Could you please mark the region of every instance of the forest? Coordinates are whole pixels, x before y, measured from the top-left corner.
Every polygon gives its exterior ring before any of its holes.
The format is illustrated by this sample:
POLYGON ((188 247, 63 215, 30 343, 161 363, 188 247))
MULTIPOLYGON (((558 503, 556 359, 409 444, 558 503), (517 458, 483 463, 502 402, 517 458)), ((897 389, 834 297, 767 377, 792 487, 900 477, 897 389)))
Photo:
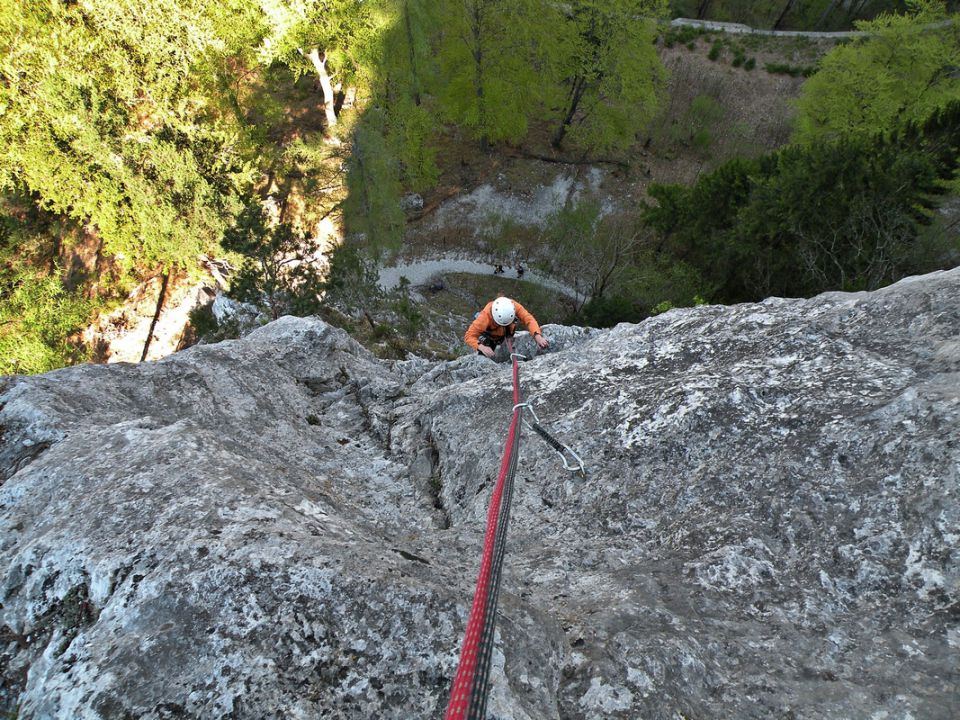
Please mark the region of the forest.
MULTIPOLYGON (((656 152, 670 83, 662 52, 668 45, 701 43, 703 34, 670 26, 675 17, 746 23, 767 30, 859 31, 837 42, 805 71, 785 143, 705 162, 689 184, 653 179, 626 211, 612 215, 594 202, 570 203, 538 235, 533 258, 555 276, 589 264, 588 298, 562 319, 597 326, 643 319, 668 307, 877 288, 909 275, 960 264, 960 232, 942 211, 960 191, 960 28, 955 1, 909 0, 902 2, 687 2, 659 0, 198 0, 0 0, 0 373, 35 373, 94 358, 79 333, 148 278, 183 278, 198 273, 198 258, 220 258, 232 268, 229 295, 265 308, 268 316, 315 313, 349 328, 359 315, 377 329, 383 316, 415 335, 419 311, 405 294, 384 297, 375 283, 377 264, 403 248, 410 220, 404 197, 441 198, 463 158, 524 154, 553 162, 631 169, 641 153, 656 152), (317 226, 335 225, 340 242, 326 268, 309 261, 318 254, 317 226)), ((737 72, 768 73, 746 55, 733 53, 737 72)), ((696 153, 702 132, 691 127, 687 146, 696 153)), ((727 47, 723 38, 712 40, 711 56, 727 47)))

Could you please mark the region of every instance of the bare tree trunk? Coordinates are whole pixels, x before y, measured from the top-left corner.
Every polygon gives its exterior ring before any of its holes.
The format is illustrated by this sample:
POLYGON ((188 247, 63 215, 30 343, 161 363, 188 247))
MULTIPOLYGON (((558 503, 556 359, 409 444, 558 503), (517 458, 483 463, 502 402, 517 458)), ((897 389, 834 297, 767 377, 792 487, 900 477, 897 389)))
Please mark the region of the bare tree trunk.
POLYGON ((567 112, 561 124, 556 131, 552 140, 552 146, 557 149, 561 148, 563 140, 575 115, 586 88, 586 80, 581 76, 577 76, 574 81, 571 92, 570 101, 567 112))
POLYGON ((169 272, 165 272, 163 276, 160 290, 154 314, 143 349, 140 361, 142 362, 146 360, 155 329, 160 317, 163 308, 169 280, 169 272))
POLYGON ((53 245, 49 263, 48 273, 52 276, 57 271, 57 265, 62 247, 61 237, 56 231, 53 238, 53 245))
POLYGON ((404 3, 404 12, 405 26, 407 38, 409 62, 410 62, 415 105, 419 107, 421 104, 420 85, 416 57, 411 17, 410 16, 409 3, 404 3))
POLYGON ((828 5, 828 6, 821 15, 816 24, 814 29, 823 30, 826 28, 826 22, 836 9, 840 2, 840 0, 831 0, 828 5))
POLYGON ((484 81, 484 63, 485 59, 483 45, 485 38, 482 28, 482 3, 474 3, 471 31, 474 42, 472 53, 474 61, 474 73, 475 91, 478 107, 478 123, 481 130, 480 149, 485 152, 490 149, 490 141, 488 136, 486 118, 487 114, 484 81))
POLYGON ((320 85, 324 95, 323 107, 325 113, 328 130, 336 126, 337 120, 334 108, 335 99, 331 81, 326 66, 326 54, 321 55, 318 48, 312 48, 306 55, 310 60, 319 78, 320 85))
POLYGON ((98 232, 98 243, 93 268, 93 281, 87 288, 85 295, 90 299, 94 299, 97 294, 97 289, 100 283, 101 277, 101 269, 103 262, 104 239, 98 232))
POLYGON ((795 0, 787 0, 784 7, 772 28, 774 30, 779 30, 786 16, 792 8, 795 0))
POLYGON ((853 0, 850 4, 847 15, 847 23, 850 25, 857 16, 862 11, 867 0, 860 0, 858 3, 857 0, 853 0))
POLYGON ((705 19, 708 12, 711 4, 711 0, 701 0, 698 5, 696 19, 705 19))

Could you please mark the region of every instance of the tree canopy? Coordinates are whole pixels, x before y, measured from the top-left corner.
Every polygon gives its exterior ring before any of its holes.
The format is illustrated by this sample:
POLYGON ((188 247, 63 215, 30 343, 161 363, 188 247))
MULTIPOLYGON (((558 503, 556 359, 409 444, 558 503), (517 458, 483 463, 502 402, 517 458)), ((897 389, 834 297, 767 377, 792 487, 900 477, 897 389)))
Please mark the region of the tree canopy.
POLYGON ((250 180, 251 169, 241 161, 241 136, 229 113, 220 108, 209 91, 210 56, 231 50, 219 31, 230 23, 231 3, 202 0, 164 0, 26 3, 15 0, 0 0, 0 187, 33 194, 44 208, 72 217, 102 237, 105 252, 128 264, 143 262, 187 263, 203 248, 215 246, 236 203, 238 186, 250 180))
POLYGON ((576 0, 568 5, 567 29, 569 40, 563 47, 561 62, 561 77, 565 94, 553 140, 557 147, 568 137, 577 146, 595 151, 622 149, 633 143, 636 135, 653 117, 666 76, 654 44, 659 31, 658 20, 667 14, 666 0, 576 0))
MULTIPOLYGON (((100 246, 95 255, 126 281, 192 265, 201 252, 238 252, 235 293, 248 299, 267 298, 275 312, 316 310, 320 279, 301 260, 313 253, 318 224, 339 224, 349 242, 373 252, 400 247, 407 221, 400 198, 407 192, 426 193, 455 175, 456 143, 486 162, 498 145, 523 145, 540 159, 581 162, 602 159, 621 166, 655 112, 667 82, 655 40, 671 5, 665 0, 148 0, 0 0, 0 225, 4 226, 0 271, 0 349, 17 359, 14 370, 43 370, 72 356, 70 337, 87 316, 98 294, 77 287, 60 266, 61 237, 79 236, 100 246), (275 216, 262 213, 267 200, 279 209, 275 216), (31 228, 39 215, 57 221, 31 228)), ((660 242, 635 217, 611 218, 586 206, 558 215, 555 260, 591 263, 591 317, 636 319, 661 300, 687 302, 704 292, 717 299, 750 299, 765 291, 804 293, 824 287, 872 287, 918 266, 912 248, 938 194, 955 178, 956 139, 945 128, 957 117, 952 102, 960 98, 960 27, 942 1, 908 0, 909 13, 884 15, 859 25, 864 35, 829 52, 802 91, 794 145, 766 158, 734 160, 689 187, 654 185, 649 192, 660 204, 644 214, 660 242)), ((351 250, 334 263, 327 298, 369 287, 371 264, 351 250)), ((763 4, 775 21, 842 11, 837 2, 763 4)), ((733 4, 697 2, 697 14, 726 13, 733 4)), ((687 119, 714 109, 696 100, 687 119)))
POLYGON ((960 101, 896 132, 865 137, 846 137, 815 145, 793 145, 754 161, 735 160, 702 177, 694 186, 652 185, 650 194, 660 202, 646 211, 646 220, 658 231, 664 251, 700 270, 714 300, 735 302, 760 299, 770 294, 805 296, 829 289, 872 290, 906 275, 935 268, 950 247, 929 248, 920 246, 922 229, 931 222, 933 209, 960 167, 960 101))
POLYGON ((466 128, 484 144, 505 140, 517 141, 527 132, 530 119, 557 90, 556 77, 558 59, 562 51, 558 43, 564 42, 561 9, 554 4, 536 0, 438 0, 435 12, 440 24, 437 39, 438 47, 439 81, 436 91, 444 117, 466 128))
POLYGON ((908 0, 909 13, 901 14, 883 14, 873 21, 858 22, 857 28, 866 34, 850 43, 836 47, 822 59, 816 72, 804 85, 797 107, 798 111, 796 140, 808 145, 844 135, 865 135, 892 131, 911 122, 921 122, 933 112, 960 98, 960 25, 955 16, 947 15, 946 4, 940 0, 908 0))

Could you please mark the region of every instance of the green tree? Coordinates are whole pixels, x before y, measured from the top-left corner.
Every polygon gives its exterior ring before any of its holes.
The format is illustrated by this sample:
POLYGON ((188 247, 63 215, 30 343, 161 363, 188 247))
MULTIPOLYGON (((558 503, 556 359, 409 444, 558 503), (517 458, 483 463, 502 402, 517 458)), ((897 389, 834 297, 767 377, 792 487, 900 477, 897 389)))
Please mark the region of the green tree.
POLYGON ((241 160, 242 135, 232 116, 211 99, 210 88, 199 68, 211 69, 210 57, 229 51, 227 42, 218 34, 233 2, 219 3, 212 0, 67 2, 22 3, 17 0, 0 0, 0 187, 33 193, 41 207, 73 218, 95 229, 103 240, 103 250, 129 268, 140 262, 186 263, 218 240, 226 220, 237 208, 238 188, 250 180, 250 168, 241 160))
POLYGON ((433 43, 437 21, 437 9, 430 0, 391 0, 382 7, 383 24, 386 29, 377 43, 371 45, 368 54, 372 84, 371 105, 382 112, 382 129, 391 154, 395 157, 399 180, 405 187, 415 191, 427 190, 436 184, 439 174, 436 159, 436 139, 438 124, 433 99, 437 82, 438 65, 433 56, 433 43))
POLYGON ((634 256, 634 264, 626 267, 617 284, 608 294, 592 298, 583 308, 581 313, 586 324, 597 327, 609 327, 621 322, 638 322, 665 309, 689 306, 702 302, 703 282, 697 271, 680 261, 643 249, 634 256))
POLYGON ((34 207, 28 198, 0 197, 0 374, 29 374, 43 372, 86 359, 88 355, 79 339, 80 332, 91 318, 100 303, 89 299, 83 289, 68 286, 68 282, 80 280, 83 272, 64 272, 56 255, 50 253, 50 246, 64 241, 73 229, 70 222, 34 207))
POLYGON ((66 292, 56 274, 49 275, 18 263, 5 263, 0 269, 0 375, 41 373, 85 358, 79 342, 71 342, 71 336, 79 330, 89 318, 93 304, 78 293, 66 292))
POLYGON ((928 223, 932 199, 942 192, 933 156, 902 141, 851 139, 812 148, 793 146, 777 154, 765 177, 758 179, 748 206, 742 210, 730 239, 750 257, 750 265, 743 265, 744 284, 753 295, 779 294, 806 295, 828 289, 875 289, 910 272, 911 247, 921 225, 928 223))
POLYGON ((261 59, 267 64, 278 61, 290 66, 296 77, 311 71, 316 75, 323 94, 322 105, 329 134, 338 123, 335 92, 340 87, 350 87, 366 80, 360 58, 365 48, 375 42, 378 35, 384 29, 379 11, 384 3, 361 0, 260 0, 267 23, 267 30, 260 49, 261 59))
POLYGON ((436 10, 441 31, 438 40, 439 81, 437 91, 444 117, 468 129, 484 148, 497 141, 515 141, 526 135, 531 117, 542 111, 543 103, 551 104, 556 90, 557 61, 561 51, 557 44, 565 38, 560 9, 557 4, 538 0, 438 0, 436 10))
POLYGON ((567 92, 558 125, 551 142, 559 148, 568 137, 576 146, 598 151, 623 148, 634 142, 636 133, 648 123, 656 109, 659 92, 663 89, 666 74, 654 45, 658 32, 658 19, 666 16, 668 8, 667 0, 577 0, 566 5, 571 39, 563 48, 565 52, 562 67, 564 88, 567 92))
POLYGON ((314 313, 318 310, 323 289, 321 276, 315 261, 320 250, 314 241, 294 231, 288 224, 272 222, 258 200, 250 200, 233 227, 227 230, 223 239, 223 248, 242 254, 245 258, 239 270, 231 281, 230 295, 241 301, 268 307, 273 320, 285 314, 306 315, 314 313))
POLYGON ((692 187, 654 185, 649 192, 660 204, 645 211, 645 220, 659 233, 661 253, 694 266, 713 289, 710 295, 723 302, 756 300, 769 295, 807 295, 829 289, 873 289, 907 275, 937 268, 952 249, 944 246, 918 247, 918 238, 960 166, 960 102, 955 102, 922 123, 911 123, 897 132, 869 137, 849 137, 814 145, 794 145, 755 161, 733 161, 704 176, 692 187))
POLYGON ((397 159, 387 140, 383 113, 375 109, 367 112, 362 123, 357 126, 352 138, 347 177, 348 195, 344 202, 345 228, 349 237, 356 239, 363 238, 365 244, 373 256, 378 256, 382 251, 397 251, 401 245, 405 219, 400 204, 401 187, 397 159))
POLYGON ((741 252, 729 236, 737 224, 739 212, 749 203, 759 166, 756 160, 736 159, 723 164, 716 170, 700 177, 693 187, 657 184, 650 185, 649 194, 658 203, 644 210, 643 218, 659 235, 660 241, 657 248, 660 253, 697 269, 710 289, 710 295, 720 300, 739 300, 746 291, 736 285, 742 277, 741 252))
POLYGON ((326 305, 332 306, 349 315, 359 314, 365 317, 372 329, 377 325, 372 316, 371 311, 380 307, 384 301, 384 294, 378 284, 378 275, 376 263, 372 261, 369 254, 352 245, 342 245, 331 254, 329 271, 324 281, 324 300, 326 305))
POLYGON ((805 83, 797 105, 798 112, 795 139, 801 143, 812 144, 846 135, 871 135, 881 132, 890 132, 911 122, 921 122, 933 112, 960 98, 960 23, 946 12, 945 2, 936 0, 910 0, 906 3, 912 12, 905 14, 884 14, 872 21, 856 24, 866 35, 850 43, 833 48, 821 61, 817 72, 805 83))
POLYGON ((576 288, 589 303, 616 293, 622 287, 622 281, 631 271, 639 250, 646 245, 648 238, 637 218, 623 214, 605 215, 600 205, 594 202, 586 201, 560 211, 548 223, 546 234, 550 241, 553 267, 560 275, 574 278, 576 288))

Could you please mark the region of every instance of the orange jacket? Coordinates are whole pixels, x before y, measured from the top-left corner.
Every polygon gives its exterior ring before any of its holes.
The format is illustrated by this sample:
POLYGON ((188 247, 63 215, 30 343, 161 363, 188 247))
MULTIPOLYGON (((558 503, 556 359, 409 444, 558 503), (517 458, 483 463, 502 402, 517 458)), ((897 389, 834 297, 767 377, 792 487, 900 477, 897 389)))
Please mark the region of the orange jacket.
MULTIPOLYGON (((508 334, 512 335, 515 331, 517 323, 512 323, 508 326, 499 326, 492 317, 492 309, 493 301, 490 301, 482 310, 466 331, 464 338, 466 344, 477 351, 480 336, 484 333, 492 337, 499 338, 508 334)), ((512 301, 516 311, 516 317, 524 324, 531 335, 541 333, 541 329, 534 316, 530 313, 517 301, 512 301)))

